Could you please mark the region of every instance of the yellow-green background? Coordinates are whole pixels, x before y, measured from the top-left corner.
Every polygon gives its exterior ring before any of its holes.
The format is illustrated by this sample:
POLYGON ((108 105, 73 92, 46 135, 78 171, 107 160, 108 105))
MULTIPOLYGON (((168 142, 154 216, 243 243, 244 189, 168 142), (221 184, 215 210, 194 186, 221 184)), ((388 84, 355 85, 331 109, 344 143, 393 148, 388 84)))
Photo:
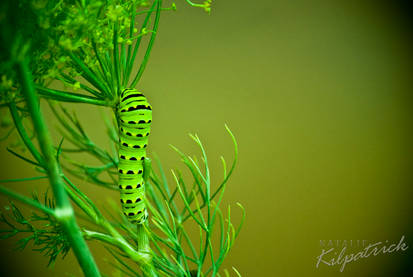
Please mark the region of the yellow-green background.
MULTIPOLYGON (((230 269, 233 264, 244 276, 407 276, 412 270, 412 128, 412 28, 408 1, 295 1, 214 1, 212 13, 208 16, 200 10, 187 7, 183 0, 178 0, 178 12, 162 14, 159 34, 146 72, 139 87, 149 98, 154 108, 153 132, 150 138, 150 152, 158 154, 167 168, 176 167, 180 160, 169 147, 171 143, 187 153, 199 153, 186 134, 190 132, 199 134, 206 146, 214 176, 220 177, 222 173, 218 157, 223 153, 230 162, 232 158, 231 142, 223 127, 226 122, 237 137, 240 149, 239 164, 226 192, 226 204, 232 204, 235 221, 239 219, 235 203, 243 203, 247 213, 246 224, 224 266, 230 269), (321 252, 320 240, 339 240, 398 241, 404 234, 410 249, 406 251, 372 257, 349 264, 343 273, 338 272, 338 267, 315 267, 316 256, 321 252)), ((65 271, 80 276, 75 259, 70 255, 51 269, 46 269, 47 259, 29 250, 12 252, 12 241, 2 241, 1 248, 3 276, 66 276, 65 271)), ((95 141, 106 146, 105 130, 98 110, 83 105, 79 110, 95 141)), ((0 178, 28 176, 33 172, 5 151, 2 143, 0 178)), ((117 194, 78 181, 80 186, 102 205, 110 198, 117 199, 117 194)), ((100 245, 92 244, 98 263, 106 273, 112 274, 100 245)), ((38 185, 32 183, 13 185, 19 191, 27 191, 38 185)))

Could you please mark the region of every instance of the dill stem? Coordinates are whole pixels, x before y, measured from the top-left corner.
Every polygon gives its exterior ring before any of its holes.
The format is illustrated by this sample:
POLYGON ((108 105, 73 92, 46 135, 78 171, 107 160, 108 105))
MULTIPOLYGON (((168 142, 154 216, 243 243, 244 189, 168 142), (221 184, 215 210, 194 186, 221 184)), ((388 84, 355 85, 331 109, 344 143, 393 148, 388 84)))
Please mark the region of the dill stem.
POLYGON ((143 253, 143 257, 144 261, 141 265, 141 268, 145 275, 146 276, 150 277, 154 277, 158 276, 158 275, 155 270, 152 261, 152 256, 150 247, 148 234, 146 232, 145 227, 145 223, 143 224, 138 224, 137 227, 138 253, 139 252, 143 253))
POLYGON ((56 218, 62 226, 70 242, 75 255, 82 269, 85 276, 92 277, 101 277, 93 257, 83 237, 79 227, 76 222, 73 209, 64 187, 64 182, 60 175, 60 168, 54 154, 54 150, 50 135, 47 127, 39 107, 39 99, 35 91, 32 77, 28 65, 28 58, 22 58, 17 61, 17 68, 18 76, 22 85, 22 90, 26 100, 37 135, 38 141, 44 160, 44 166, 47 171, 49 179, 56 201, 56 208, 54 212, 56 218))

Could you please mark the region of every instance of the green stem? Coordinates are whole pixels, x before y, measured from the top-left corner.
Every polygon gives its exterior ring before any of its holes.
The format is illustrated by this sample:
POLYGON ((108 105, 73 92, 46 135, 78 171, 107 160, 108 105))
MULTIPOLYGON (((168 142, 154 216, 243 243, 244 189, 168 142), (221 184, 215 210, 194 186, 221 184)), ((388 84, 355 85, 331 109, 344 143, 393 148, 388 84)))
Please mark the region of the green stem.
POLYGON ((85 95, 73 93, 47 88, 36 86, 36 90, 37 89, 39 94, 47 98, 48 98, 60 101, 69 102, 74 102, 91 104, 103 106, 110 106, 110 103, 107 101, 85 95))
POLYGON ((40 154, 31 141, 27 134, 23 125, 22 120, 17 110, 17 108, 14 102, 11 102, 9 105, 10 112, 12 116, 14 123, 19 134, 25 145, 38 163, 43 165, 43 159, 40 154))
MULTIPOLYGON (((133 65, 139 48, 142 40, 143 36, 138 36, 137 40, 136 40, 132 55, 128 61, 126 77, 125 84, 127 85, 129 82, 130 77, 132 70, 133 65)), ((147 28, 146 27, 148 23, 157 1, 154 1, 151 7, 150 11, 146 16, 141 27, 140 32, 142 35, 143 30, 147 28)), ((130 86, 128 87, 133 87, 131 86, 130 86)))
POLYGON ((107 66, 105 65, 103 60, 102 59, 101 55, 100 55, 95 42, 92 39, 92 47, 98 61, 99 62, 101 74, 105 82, 110 85, 109 90, 111 90, 113 94, 114 93, 114 89, 113 84, 109 78, 108 75, 109 71, 107 66))
MULTIPOLYGON (((129 72, 128 72, 131 55, 132 49, 132 44, 130 44, 127 48, 127 56, 125 62, 123 71, 124 73, 123 77, 123 81, 122 85, 125 86, 126 86, 129 79, 129 72)), ((132 3, 131 12, 131 21, 129 33, 130 38, 132 38, 135 24, 135 14, 136 8, 135 3, 132 3)))
POLYGON ((23 203, 33 207, 40 210, 45 213, 50 215, 54 215, 54 211, 47 207, 43 205, 38 202, 31 199, 25 196, 19 194, 1 186, 0 187, 0 193, 1 193, 8 196, 20 201, 23 203))
POLYGON ((119 94, 121 90, 121 86, 120 77, 121 75, 119 61, 119 53, 118 34, 118 22, 115 22, 114 24, 113 37, 113 45, 114 49, 113 53, 114 59, 113 58, 114 62, 115 73, 117 88, 116 94, 119 95, 119 94))
POLYGON ((107 95, 109 95, 109 91, 102 81, 103 80, 98 79, 98 77, 83 63, 81 59, 79 59, 76 55, 71 52, 68 53, 74 63, 82 73, 82 77, 86 78, 85 79, 99 90, 107 95))
POLYGON ((119 242, 111 236, 106 234, 89 230, 84 230, 84 235, 86 239, 94 239, 102 241, 107 243, 111 245, 118 246, 120 249, 119 242))
POLYGON ((39 98, 35 91, 32 77, 28 67, 28 59, 22 59, 17 62, 17 69, 19 78, 22 85, 22 90, 26 99, 27 103, 37 135, 38 141, 45 160, 45 167, 47 170, 50 182, 56 201, 55 216, 62 226, 70 242, 75 255, 83 271, 85 276, 92 277, 101 277, 93 257, 87 245, 75 220, 74 212, 64 188, 64 182, 60 175, 60 168, 55 157, 54 152, 53 145, 50 137, 49 132, 39 107, 39 98))
POLYGON ((147 233, 146 232, 145 228, 145 224, 138 224, 137 227, 138 248, 138 252, 140 252, 144 254, 142 255, 145 261, 146 262, 142 263, 141 269, 146 274, 144 275, 150 277, 154 277, 158 276, 154 268, 152 260, 152 254, 149 243, 149 238, 147 233))
POLYGON ((154 25, 153 26, 153 31, 149 42, 147 48, 144 58, 134 79, 131 84, 130 88, 134 88, 139 81, 141 77, 149 59, 150 54, 156 37, 159 24, 160 15, 162 3, 162 0, 158 0, 157 2, 157 6, 154 25))
MULTIPOLYGON (((60 75, 62 76, 56 76, 55 78, 59 80, 63 83, 68 83, 72 85, 73 85, 78 81, 69 75, 65 74, 64 72, 60 72, 60 75)), ((99 92, 91 88, 90 87, 79 82, 80 86, 80 88, 90 93, 96 97, 98 98, 102 98, 102 94, 99 92)))

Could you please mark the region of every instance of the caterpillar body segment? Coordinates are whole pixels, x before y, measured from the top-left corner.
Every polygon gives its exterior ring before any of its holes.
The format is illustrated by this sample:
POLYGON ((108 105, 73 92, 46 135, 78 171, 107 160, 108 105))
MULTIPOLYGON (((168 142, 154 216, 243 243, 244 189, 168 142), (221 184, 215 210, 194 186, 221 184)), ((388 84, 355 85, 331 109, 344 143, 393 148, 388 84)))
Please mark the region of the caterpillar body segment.
POLYGON ((134 89, 126 89, 122 91, 120 101, 117 112, 117 116, 119 120, 119 157, 118 172, 119 178, 120 200, 123 212, 130 222, 139 224, 144 223, 148 216, 146 207, 145 188, 143 173, 144 168, 143 164, 146 156, 146 152, 152 119, 152 108, 143 94, 134 89))

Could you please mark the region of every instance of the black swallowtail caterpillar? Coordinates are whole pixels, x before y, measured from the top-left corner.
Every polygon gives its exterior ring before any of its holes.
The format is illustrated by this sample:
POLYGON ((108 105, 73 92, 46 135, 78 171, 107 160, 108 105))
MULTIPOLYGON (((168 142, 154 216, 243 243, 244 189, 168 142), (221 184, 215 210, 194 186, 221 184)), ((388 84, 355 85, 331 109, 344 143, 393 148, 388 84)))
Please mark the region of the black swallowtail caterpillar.
POLYGON ((145 203, 145 190, 143 174, 143 165, 146 153, 152 118, 152 108, 143 94, 134 89, 126 89, 122 91, 120 101, 117 112, 117 116, 119 120, 119 161, 118 168, 120 196, 120 200, 123 212, 130 222, 141 224, 147 219, 148 215, 145 203))

